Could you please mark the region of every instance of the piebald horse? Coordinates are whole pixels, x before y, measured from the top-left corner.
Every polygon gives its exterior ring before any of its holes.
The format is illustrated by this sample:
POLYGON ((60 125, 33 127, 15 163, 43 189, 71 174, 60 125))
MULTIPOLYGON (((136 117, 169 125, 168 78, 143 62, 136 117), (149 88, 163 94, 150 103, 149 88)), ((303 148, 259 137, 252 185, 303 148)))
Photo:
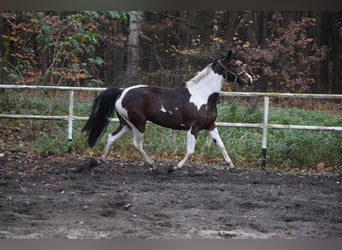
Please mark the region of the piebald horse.
POLYGON ((154 162, 143 149, 144 134, 147 121, 157 124, 164 127, 179 130, 185 130, 187 133, 186 148, 186 153, 184 157, 177 165, 172 167, 170 171, 178 169, 182 167, 194 152, 197 137, 200 130, 206 130, 221 152, 230 169, 235 167, 231 160, 219 135, 215 122, 217 115, 217 109, 216 105, 224 80, 236 82, 240 84, 252 84, 252 78, 236 61, 230 50, 227 55, 208 64, 203 70, 199 72, 191 79, 177 87, 173 88, 164 88, 141 85, 132 86, 124 89, 112 87, 105 90, 98 95, 94 102, 91 114, 83 129, 87 133, 89 146, 93 147, 100 136, 108 124, 110 118, 116 110, 120 124, 116 131, 108 136, 107 142, 101 158, 104 162, 112 144, 125 135, 128 131, 133 131, 133 145, 139 151, 146 162, 153 168, 154 162))

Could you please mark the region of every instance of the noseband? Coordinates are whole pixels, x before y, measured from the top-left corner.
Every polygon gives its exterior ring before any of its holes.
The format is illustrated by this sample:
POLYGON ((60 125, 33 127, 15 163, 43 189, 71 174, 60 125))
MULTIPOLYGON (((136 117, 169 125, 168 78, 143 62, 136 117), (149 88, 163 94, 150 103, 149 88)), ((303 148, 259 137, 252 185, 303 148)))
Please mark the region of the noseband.
POLYGON ((234 76, 234 83, 236 83, 239 76, 240 76, 245 73, 246 73, 246 71, 242 69, 242 71, 238 73, 236 73, 227 68, 221 61, 222 60, 218 60, 219 65, 224 69, 225 75, 225 79, 228 80, 228 76, 227 74, 229 73, 234 76))

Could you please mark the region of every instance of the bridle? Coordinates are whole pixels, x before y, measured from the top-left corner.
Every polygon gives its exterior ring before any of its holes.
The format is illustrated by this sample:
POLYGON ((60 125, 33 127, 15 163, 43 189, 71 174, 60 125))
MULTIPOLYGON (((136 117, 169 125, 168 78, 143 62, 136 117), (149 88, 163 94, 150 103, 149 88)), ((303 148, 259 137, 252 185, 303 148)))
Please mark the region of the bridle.
POLYGON ((238 73, 236 73, 227 68, 221 61, 219 58, 218 62, 220 66, 224 69, 225 75, 225 79, 228 80, 228 74, 229 72, 232 76, 233 74, 234 79, 234 83, 236 83, 238 78, 239 77, 243 74, 247 72, 246 71, 242 69, 242 71, 238 73))

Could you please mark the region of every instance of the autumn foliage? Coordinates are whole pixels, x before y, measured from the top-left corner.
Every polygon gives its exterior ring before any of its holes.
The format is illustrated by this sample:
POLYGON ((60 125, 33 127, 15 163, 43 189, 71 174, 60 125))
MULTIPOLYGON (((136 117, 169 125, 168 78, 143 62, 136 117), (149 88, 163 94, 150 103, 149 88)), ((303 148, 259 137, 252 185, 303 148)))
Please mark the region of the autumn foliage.
MULTIPOLYGON (((152 85, 174 86, 187 79, 212 60, 226 53, 227 49, 234 49, 244 65, 253 75, 256 81, 252 91, 301 92, 339 92, 341 76, 338 69, 341 56, 341 31, 341 13, 317 12, 294 12, 282 13, 278 12, 218 11, 168 11, 160 12, 146 11, 141 13, 141 22, 139 72, 141 83, 152 85)), ((127 66, 128 58, 127 47, 129 36, 129 23, 132 12, 108 11, 86 11, 82 12, 0 12, 0 28, 2 32, 0 39, 0 79, 2 83, 19 84, 101 86, 118 85, 127 87, 127 66)), ((235 85, 230 88, 236 90, 235 85)))
POLYGON ((259 87, 265 91, 270 90, 274 91, 295 92, 308 92, 312 91, 314 86, 319 84, 317 76, 319 75, 321 62, 325 61, 330 50, 325 46, 318 46, 314 38, 310 36, 310 30, 315 26, 316 20, 313 18, 303 18, 298 22, 291 21, 288 25, 283 25, 284 19, 279 13, 274 15, 268 26, 272 34, 272 37, 266 39, 264 48, 257 45, 252 45, 247 42, 241 42, 236 35, 235 39, 237 43, 237 49, 242 51, 242 54, 249 58, 249 65, 257 79, 262 79, 263 86, 259 87))

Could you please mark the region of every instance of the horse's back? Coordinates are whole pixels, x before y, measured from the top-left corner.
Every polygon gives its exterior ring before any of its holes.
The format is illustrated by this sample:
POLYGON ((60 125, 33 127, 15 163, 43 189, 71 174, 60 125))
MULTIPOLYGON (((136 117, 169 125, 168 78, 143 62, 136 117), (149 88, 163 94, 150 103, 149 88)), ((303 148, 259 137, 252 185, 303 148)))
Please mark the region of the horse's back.
POLYGON ((142 85, 138 85, 130 88, 124 94, 122 101, 122 105, 125 107, 140 106, 138 107, 152 109, 153 107, 162 105, 167 107, 174 108, 175 106, 183 104, 184 100, 189 100, 190 95, 186 88, 176 87, 178 88, 166 88, 150 86, 142 85))
POLYGON ((175 129, 188 129, 188 126, 184 124, 184 114, 188 106, 190 95, 186 88, 179 87, 173 88, 166 88, 150 86, 140 86, 131 87, 127 90, 123 92, 123 95, 120 101, 118 110, 119 114, 134 123, 146 122, 147 120, 162 126, 175 129))

